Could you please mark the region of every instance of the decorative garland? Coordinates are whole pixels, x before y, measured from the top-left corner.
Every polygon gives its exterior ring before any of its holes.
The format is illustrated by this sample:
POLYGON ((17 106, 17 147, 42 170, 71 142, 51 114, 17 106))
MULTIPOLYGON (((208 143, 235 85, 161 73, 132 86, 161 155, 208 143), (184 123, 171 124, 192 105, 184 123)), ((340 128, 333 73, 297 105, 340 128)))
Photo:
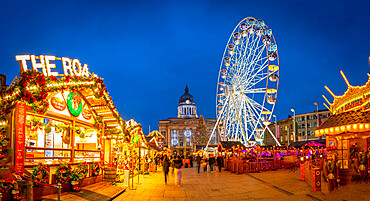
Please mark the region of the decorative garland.
POLYGON ((88 166, 86 162, 81 163, 83 162, 79 163, 77 167, 78 171, 82 174, 82 178, 80 179, 83 179, 87 177, 88 171, 88 166))
POLYGON ((91 172, 92 176, 98 176, 100 171, 100 166, 99 162, 93 162, 91 165, 91 172))
POLYGON ((56 179, 58 183, 62 183, 62 184, 66 182, 70 179, 71 171, 71 166, 69 164, 65 163, 60 163, 60 164, 57 169, 55 175, 56 175, 56 179))
POLYGON ((6 140, 4 135, 0 135, 0 148, 4 147, 8 145, 8 141, 6 140))
MULTIPOLYGON (((31 179, 37 182, 44 183, 49 183, 49 172, 47 170, 47 166, 40 163, 40 164, 36 165, 38 166, 33 167, 33 171, 31 175, 31 179)), ((34 183, 37 185, 39 184, 34 183)))
POLYGON ((14 189, 15 184, 16 183, 12 181, 7 179, 0 179, 0 192, 2 193, 7 192, 11 189, 14 189))
POLYGON ((103 129, 103 117, 99 115, 97 115, 95 119, 94 126, 95 126, 98 131, 99 129, 99 131, 103 129))

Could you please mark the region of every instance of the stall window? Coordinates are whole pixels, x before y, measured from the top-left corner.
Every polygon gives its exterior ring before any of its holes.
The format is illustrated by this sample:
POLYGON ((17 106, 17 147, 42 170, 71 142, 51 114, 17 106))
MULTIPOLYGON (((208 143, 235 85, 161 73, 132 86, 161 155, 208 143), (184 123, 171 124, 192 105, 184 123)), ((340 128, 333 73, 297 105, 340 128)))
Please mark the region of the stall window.
POLYGON ((32 115, 27 115, 26 122, 26 136, 25 142, 27 151, 26 156, 26 161, 30 162, 34 161, 41 162, 46 160, 59 159, 67 159, 71 157, 71 150, 67 150, 71 148, 70 142, 71 136, 71 123, 54 119, 50 119, 36 116, 32 115))
POLYGON ((75 138, 74 142, 75 142, 74 146, 76 150, 75 151, 75 160, 85 160, 90 161, 95 159, 99 159, 100 155, 100 151, 98 149, 98 142, 97 131, 94 129, 86 127, 87 126, 76 125, 74 130, 75 134, 75 138))

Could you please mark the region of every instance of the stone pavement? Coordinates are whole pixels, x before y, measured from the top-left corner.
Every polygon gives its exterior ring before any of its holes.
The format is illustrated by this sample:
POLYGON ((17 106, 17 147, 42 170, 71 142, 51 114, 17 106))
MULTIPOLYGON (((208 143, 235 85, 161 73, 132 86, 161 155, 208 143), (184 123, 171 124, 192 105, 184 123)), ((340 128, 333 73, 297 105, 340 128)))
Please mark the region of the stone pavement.
MULTIPOLYGON (((272 200, 276 201, 283 200, 370 200, 370 188, 369 184, 358 184, 342 187, 329 194, 325 189, 321 192, 313 193, 312 188, 303 181, 299 180, 299 171, 283 170, 237 175, 228 171, 209 173, 197 173, 195 168, 183 168, 183 172, 182 187, 174 185, 174 178, 170 172, 168 185, 164 185, 164 176, 162 170, 156 173, 152 173, 144 178, 140 177, 140 185, 137 184, 137 176, 134 180, 134 187, 137 190, 127 190, 115 199, 115 201, 126 200, 143 200, 147 201, 160 200, 169 200, 173 201, 182 200, 213 200, 272 200)), ((327 184, 323 182, 324 186, 322 188, 327 188, 327 184)))

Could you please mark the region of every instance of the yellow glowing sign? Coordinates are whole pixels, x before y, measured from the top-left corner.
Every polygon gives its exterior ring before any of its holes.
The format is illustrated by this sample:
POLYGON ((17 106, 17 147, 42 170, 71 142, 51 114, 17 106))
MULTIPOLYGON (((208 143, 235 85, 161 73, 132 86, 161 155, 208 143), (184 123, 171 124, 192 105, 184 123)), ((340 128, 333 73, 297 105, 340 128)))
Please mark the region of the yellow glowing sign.
POLYGON ((15 56, 16 61, 20 62, 21 71, 25 71, 29 69, 28 63, 32 65, 32 69, 37 70, 41 69, 41 71, 44 75, 45 76, 63 76, 71 75, 69 76, 89 77, 88 65, 86 63, 82 66, 80 61, 77 59, 72 59, 65 57, 58 57, 47 55, 42 55, 38 56, 32 55, 19 55, 15 56), (59 74, 55 69, 56 68, 56 64, 52 62, 56 61, 57 60, 61 60, 63 68, 63 74, 59 74))

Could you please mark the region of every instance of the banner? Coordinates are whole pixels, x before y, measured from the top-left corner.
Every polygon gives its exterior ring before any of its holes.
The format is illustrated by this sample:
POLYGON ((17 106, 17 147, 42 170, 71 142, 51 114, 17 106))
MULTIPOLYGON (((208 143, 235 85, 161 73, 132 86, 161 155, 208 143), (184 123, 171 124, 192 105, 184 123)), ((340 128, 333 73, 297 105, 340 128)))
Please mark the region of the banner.
POLYGON ((23 173, 24 171, 24 163, 25 157, 24 159, 25 153, 25 134, 26 114, 26 104, 22 102, 18 102, 16 106, 15 123, 15 130, 16 134, 15 139, 15 162, 14 169, 16 172, 23 173))

